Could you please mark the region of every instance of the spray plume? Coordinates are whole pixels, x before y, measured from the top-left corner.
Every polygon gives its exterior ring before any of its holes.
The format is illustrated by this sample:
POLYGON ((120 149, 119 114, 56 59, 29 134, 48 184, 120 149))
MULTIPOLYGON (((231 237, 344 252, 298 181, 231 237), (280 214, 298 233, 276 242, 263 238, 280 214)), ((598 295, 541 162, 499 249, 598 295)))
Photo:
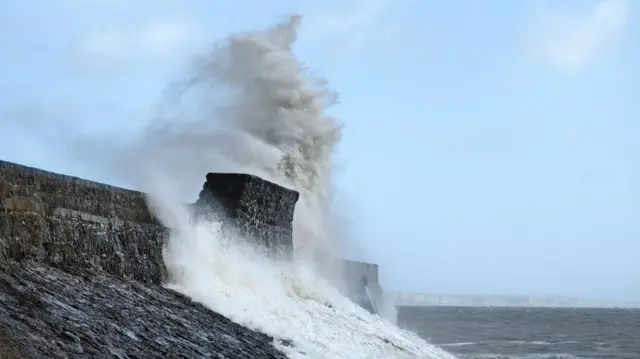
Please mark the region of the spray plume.
POLYGON ((308 258, 320 252, 331 251, 326 229, 333 192, 331 181, 333 167, 332 155, 341 137, 341 125, 325 111, 337 101, 336 94, 328 90, 323 80, 312 77, 291 51, 301 17, 295 16, 287 22, 265 30, 234 35, 216 45, 211 52, 197 59, 193 76, 173 88, 174 107, 154 120, 134 145, 121 152, 111 164, 129 182, 149 194, 150 207, 162 222, 174 231, 163 255, 172 280, 167 285, 239 323, 292 342, 293 346, 275 343, 292 358, 454 358, 447 353, 353 304, 303 261, 290 264, 271 262, 233 239, 223 238, 217 223, 193 225, 186 210, 180 203, 188 194, 199 190, 206 172, 241 172, 257 175, 265 179, 297 190, 301 194, 294 215, 294 241, 298 258, 308 258))

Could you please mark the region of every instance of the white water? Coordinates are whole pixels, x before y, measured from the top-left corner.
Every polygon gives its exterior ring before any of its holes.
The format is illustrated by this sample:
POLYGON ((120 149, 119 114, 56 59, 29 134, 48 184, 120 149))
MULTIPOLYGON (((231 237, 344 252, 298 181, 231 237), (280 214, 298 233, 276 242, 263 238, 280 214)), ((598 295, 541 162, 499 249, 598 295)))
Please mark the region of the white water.
POLYGON ((331 251, 332 247, 326 231, 332 196, 332 154, 340 138, 340 124, 325 112, 335 101, 335 95, 326 89, 322 81, 312 79, 290 50, 295 39, 299 18, 293 17, 292 21, 266 30, 231 36, 198 61, 194 76, 177 89, 185 92, 170 117, 166 112, 148 127, 144 135, 120 162, 120 168, 126 168, 130 180, 134 180, 139 188, 150 194, 149 202, 159 218, 175 231, 164 253, 164 258, 170 273, 169 287, 184 294, 239 323, 281 339, 292 340, 293 347, 275 343, 292 358, 454 358, 438 348, 353 304, 316 273, 309 260, 317 252, 331 251), (217 230, 217 224, 193 226, 185 209, 179 204, 184 193, 197 192, 204 181, 204 174, 215 171, 251 173, 298 190, 301 195, 294 217, 294 237, 297 259, 296 263, 276 263, 268 261, 232 239, 229 245, 217 230))

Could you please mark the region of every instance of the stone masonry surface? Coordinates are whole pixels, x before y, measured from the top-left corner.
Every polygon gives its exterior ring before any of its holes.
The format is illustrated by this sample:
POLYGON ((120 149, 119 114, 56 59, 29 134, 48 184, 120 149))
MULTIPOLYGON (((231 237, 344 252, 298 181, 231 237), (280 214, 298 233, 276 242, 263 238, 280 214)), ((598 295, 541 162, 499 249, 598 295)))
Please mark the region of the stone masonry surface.
POLYGON ((299 198, 298 192, 264 180, 253 175, 229 173, 210 173, 206 175, 207 179, 195 205, 203 216, 212 213, 223 213, 233 230, 239 230, 244 238, 254 243, 258 243, 267 254, 276 257, 292 258, 294 247, 292 235, 292 224, 295 205, 299 198))
POLYGON ((63 269, 71 267, 107 273, 123 278, 130 278, 143 283, 161 285, 166 277, 166 270, 162 257, 162 248, 169 231, 158 225, 119 222, 104 218, 105 223, 88 221, 78 217, 33 212, 0 214, 0 261, 7 260, 23 261, 32 260, 63 269))
POLYGON ((140 192, 119 188, 75 177, 63 175, 5 161, 0 161, 0 178, 9 191, 16 195, 36 198, 44 204, 46 211, 55 208, 65 208, 104 217, 125 219, 132 222, 159 224, 147 208, 144 194, 140 192))

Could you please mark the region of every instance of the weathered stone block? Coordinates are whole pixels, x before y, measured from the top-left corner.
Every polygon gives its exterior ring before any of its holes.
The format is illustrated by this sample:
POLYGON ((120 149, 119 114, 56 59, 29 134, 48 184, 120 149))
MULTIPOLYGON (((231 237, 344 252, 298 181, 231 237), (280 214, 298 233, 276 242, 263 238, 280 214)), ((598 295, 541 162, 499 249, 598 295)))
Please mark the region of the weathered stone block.
POLYGON ((224 223, 230 225, 248 240, 257 243, 270 254, 279 257, 291 257, 293 253, 292 224, 296 202, 299 198, 298 192, 265 180, 253 175, 230 173, 208 173, 206 181, 196 203, 196 211, 201 218, 211 214, 221 216, 225 219, 224 223))

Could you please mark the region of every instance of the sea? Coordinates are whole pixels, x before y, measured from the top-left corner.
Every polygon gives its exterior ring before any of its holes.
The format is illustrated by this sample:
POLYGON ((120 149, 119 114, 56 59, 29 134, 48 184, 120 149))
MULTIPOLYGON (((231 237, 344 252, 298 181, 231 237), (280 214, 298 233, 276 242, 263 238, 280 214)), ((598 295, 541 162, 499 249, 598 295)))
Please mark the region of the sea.
POLYGON ((431 343, 466 359, 575 359, 582 358, 633 359, 640 358, 640 309, 543 308, 467 307, 427 306, 423 307, 398 307, 398 325, 412 331, 431 343))

